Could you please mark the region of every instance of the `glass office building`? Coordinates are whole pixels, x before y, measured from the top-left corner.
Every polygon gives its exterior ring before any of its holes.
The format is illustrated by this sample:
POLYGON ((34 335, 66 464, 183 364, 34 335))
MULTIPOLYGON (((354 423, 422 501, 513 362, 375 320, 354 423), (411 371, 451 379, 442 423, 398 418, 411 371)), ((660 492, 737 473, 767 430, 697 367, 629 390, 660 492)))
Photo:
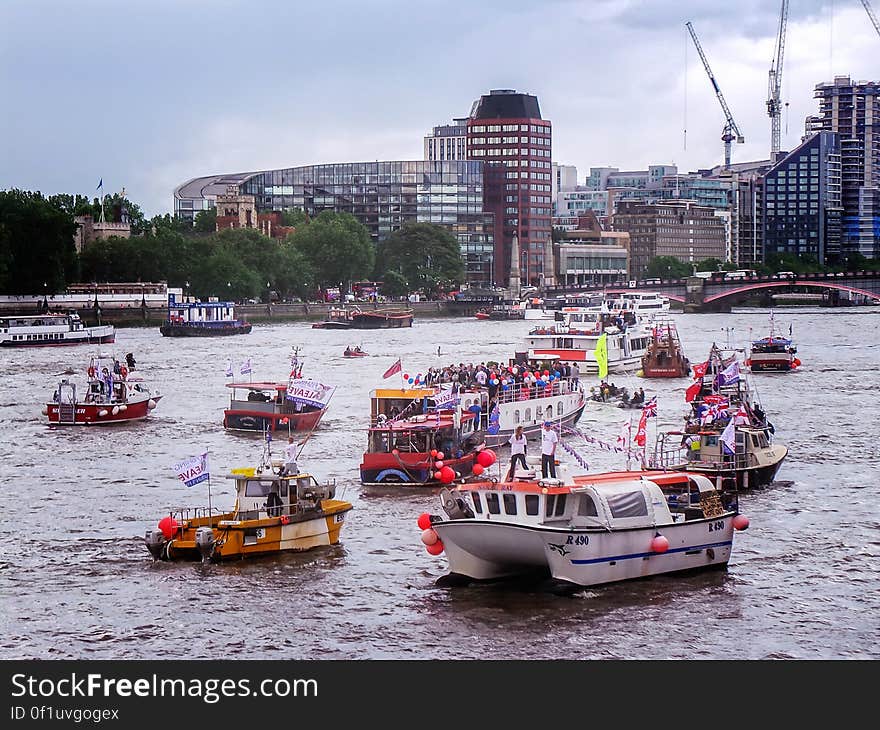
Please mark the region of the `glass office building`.
MULTIPOLYGON (((406 223, 425 222, 445 226, 456 236, 460 244, 468 283, 480 286, 493 286, 494 217, 483 212, 483 162, 427 160, 328 164, 287 168, 244 174, 235 184, 239 193, 254 196, 258 212, 302 208, 311 218, 325 210, 350 213, 366 226, 374 242, 378 243, 406 223)), ((197 184, 191 181, 175 191, 175 207, 181 199, 181 190, 212 190, 205 177, 197 184)))

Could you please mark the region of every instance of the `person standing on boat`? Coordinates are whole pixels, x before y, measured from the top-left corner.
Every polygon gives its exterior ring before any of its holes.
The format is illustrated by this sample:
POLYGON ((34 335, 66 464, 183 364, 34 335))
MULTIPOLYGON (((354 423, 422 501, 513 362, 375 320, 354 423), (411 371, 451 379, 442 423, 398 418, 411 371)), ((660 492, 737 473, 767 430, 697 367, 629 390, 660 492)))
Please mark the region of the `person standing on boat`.
POLYGON ((548 420, 543 422, 542 437, 542 477, 545 478, 549 477, 556 478, 555 460, 555 453, 559 438, 555 430, 552 429, 552 422, 548 420))
POLYGON ((508 441, 511 448, 511 459, 509 469, 504 481, 511 481, 515 475, 517 461, 521 462, 524 471, 528 469, 525 457, 527 446, 527 438, 524 433, 522 426, 517 426, 514 432, 508 441))
POLYGON ((579 384, 579 380, 580 370, 577 362, 572 362, 571 367, 570 376, 572 380, 572 384, 576 389, 579 384))
POLYGON ((289 475, 296 474, 299 472, 296 460, 297 456, 297 445, 293 437, 294 436, 289 436, 287 445, 284 450, 284 465, 282 471, 282 475, 289 475))

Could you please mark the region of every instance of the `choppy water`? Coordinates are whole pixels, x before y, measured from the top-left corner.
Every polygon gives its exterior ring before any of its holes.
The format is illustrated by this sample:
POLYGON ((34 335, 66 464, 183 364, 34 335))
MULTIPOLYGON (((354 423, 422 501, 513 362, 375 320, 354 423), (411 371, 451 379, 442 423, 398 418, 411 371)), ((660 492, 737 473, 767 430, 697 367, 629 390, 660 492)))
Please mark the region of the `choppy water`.
MULTIPOLYGON (((779 327, 792 325, 803 369, 787 375, 755 375, 758 392, 781 440, 792 449, 773 486, 740 498, 751 529, 737 534, 729 570, 685 577, 667 576, 584 591, 568 599, 541 593, 528 586, 439 589, 433 582, 446 572, 445 558, 429 556, 419 540, 418 514, 439 511, 434 493, 368 493, 359 486, 357 468, 365 440, 370 389, 382 384, 381 374, 401 354, 405 371, 418 372, 438 363, 508 358, 530 323, 443 319, 417 319, 412 329, 355 333, 313 329, 306 323, 258 325, 250 336, 185 340, 162 338, 156 328, 120 330, 114 353, 135 352, 139 372, 165 395, 150 422, 112 428, 51 429, 39 412, 65 367, 83 368, 91 347, 0 351, 0 464, 4 515, 0 527, 0 658, 522 658, 878 658, 880 633, 880 500, 878 458, 880 309, 776 309, 779 327), (261 440, 223 432, 222 411, 227 401, 225 363, 252 357, 255 379, 284 378, 291 345, 304 347, 305 373, 339 385, 327 415, 303 453, 304 463, 321 478, 337 478, 342 497, 354 503, 339 545, 302 554, 223 565, 153 563, 141 539, 169 507, 207 503, 204 489, 180 487, 169 464, 207 448, 211 454, 214 506, 232 505, 232 490, 221 474, 259 459, 261 440), (353 335, 372 356, 345 360, 341 352, 353 335)), ((686 352, 692 361, 703 359, 712 341, 738 344, 767 333, 767 310, 741 310, 729 315, 675 315, 686 352)), ((659 394, 659 427, 680 426, 686 381, 644 381, 617 375, 611 380, 659 394)), ((626 412, 598 405, 587 410, 579 426, 613 442, 626 412)), ((622 467, 620 457, 579 444, 592 469, 622 467)))

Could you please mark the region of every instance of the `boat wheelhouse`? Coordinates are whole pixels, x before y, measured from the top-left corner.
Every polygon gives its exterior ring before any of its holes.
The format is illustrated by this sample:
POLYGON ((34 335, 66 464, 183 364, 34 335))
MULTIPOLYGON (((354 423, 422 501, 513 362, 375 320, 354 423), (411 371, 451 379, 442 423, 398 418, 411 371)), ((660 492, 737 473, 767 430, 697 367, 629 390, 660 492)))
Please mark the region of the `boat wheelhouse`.
POLYGON ((191 301, 177 302, 174 294, 169 294, 168 312, 166 321, 160 326, 160 331, 163 336, 178 337, 199 337, 247 334, 252 331, 252 325, 244 320, 236 319, 234 313, 234 303, 229 301, 191 301))
MULTIPOLYGON (((371 392, 371 413, 367 439, 367 446, 360 465, 360 483, 367 485, 439 486, 443 483, 437 475, 444 466, 463 476, 471 474, 478 448, 483 443, 484 435, 480 427, 479 404, 474 402, 476 409, 470 411, 461 400, 452 405, 454 400, 438 388, 418 388, 406 389, 377 389, 371 392)), ((475 402, 480 394, 474 394, 475 402)))
POLYGON ((50 313, 34 315, 7 315, 0 317, 0 346, 9 347, 30 347, 113 343, 115 339, 115 327, 111 325, 86 326, 78 313, 50 313))
POLYGON ((422 534, 422 541, 436 554, 445 552, 450 572, 437 582, 449 585, 549 573, 555 587, 576 588, 676 572, 726 567, 731 554, 734 529, 745 529, 749 522, 739 515, 735 495, 722 495, 705 476, 681 472, 660 474, 640 471, 610 472, 569 476, 561 470, 557 479, 524 478, 508 482, 493 480, 467 481, 440 492, 441 515, 428 515, 429 525, 422 534))

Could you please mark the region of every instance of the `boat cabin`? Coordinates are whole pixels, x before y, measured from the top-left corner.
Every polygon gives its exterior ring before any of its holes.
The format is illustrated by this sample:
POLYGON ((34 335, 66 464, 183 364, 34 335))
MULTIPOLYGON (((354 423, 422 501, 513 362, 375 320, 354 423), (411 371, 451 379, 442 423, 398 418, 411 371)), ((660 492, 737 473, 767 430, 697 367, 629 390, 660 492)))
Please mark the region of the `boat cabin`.
POLYGON ((272 470, 262 471, 252 468, 234 470, 227 477, 235 482, 236 502, 230 521, 244 521, 264 519, 272 517, 291 517, 312 511, 321 511, 321 500, 335 498, 335 480, 321 485, 312 474, 304 473, 287 476, 280 476, 272 470))
POLYGON ((612 472, 580 476, 563 484, 561 479, 542 479, 504 483, 482 482, 462 485, 451 491, 452 501, 441 498, 450 519, 468 519, 513 522, 518 524, 565 528, 593 528, 607 530, 636 529, 716 516, 725 511, 719 493, 709 479, 701 475, 679 473, 658 475, 658 480, 652 473, 612 472))
POLYGON ((182 325, 186 324, 195 326, 204 325, 208 326, 218 323, 233 323, 237 321, 234 315, 234 302, 228 301, 192 301, 177 302, 174 295, 170 293, 168 305, 168 323, 182 325))
POLYGON ((696 467, 738 469, 756 466, 759 462, 762 454, 772 446, 766 429, 742 425, 735 428, 735 454, 729 454, 721 441, 721 432, 712 430, 703 430, 691 432, 669 432, 660 434, 651 463, 653 467, 663 469, 683 468, 681 466, 696 467))

